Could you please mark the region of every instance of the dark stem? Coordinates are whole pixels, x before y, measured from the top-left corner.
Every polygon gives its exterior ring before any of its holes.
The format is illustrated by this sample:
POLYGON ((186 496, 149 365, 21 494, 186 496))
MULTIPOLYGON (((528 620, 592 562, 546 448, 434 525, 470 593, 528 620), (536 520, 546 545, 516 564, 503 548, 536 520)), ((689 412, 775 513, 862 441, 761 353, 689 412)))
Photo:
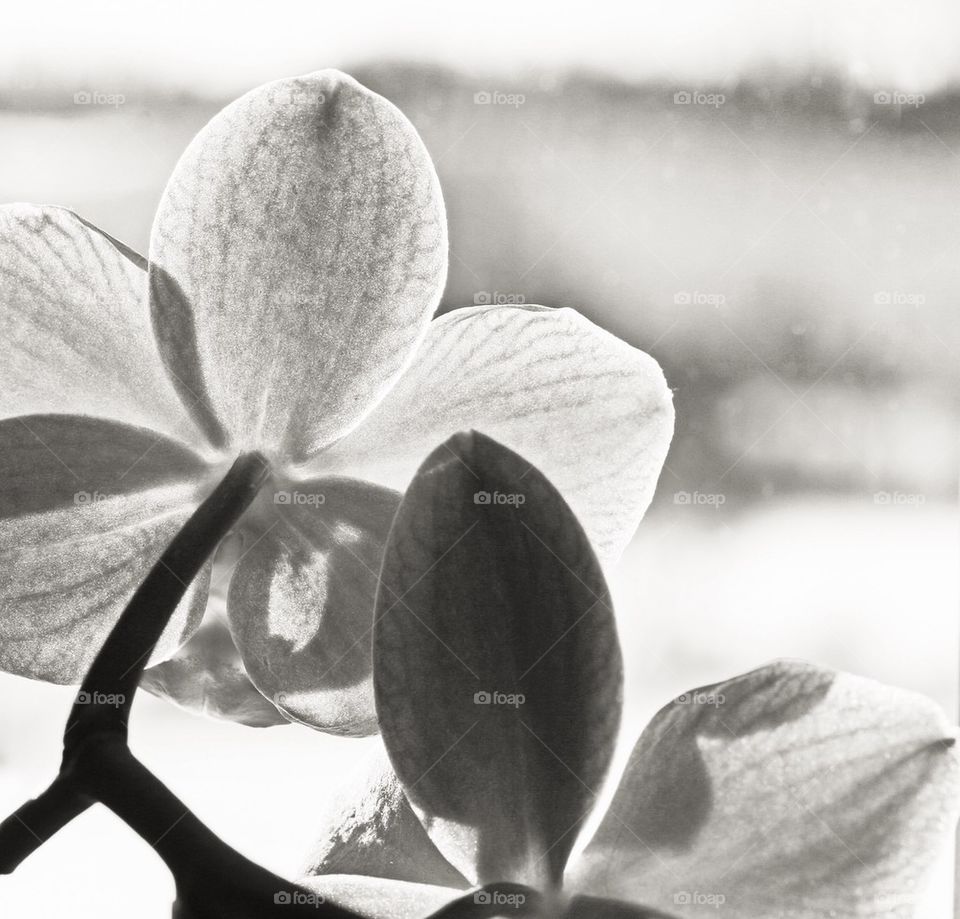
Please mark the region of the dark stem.
POLYGON ((143 668, 191 581, 225 535, 246 510, 270 470, 264 458, 256 452, 240 456, 210 496, 203 501, 158 560, 128 603, 87 673, 64 729, 64 751, 60 773, 48 789, 37 798, 26 803, 0 824, 0 873, 8 874, 43 843, 94 802, 71 781, 75 749, 93 735, 109 735, 126 742, 129 713, 143 668))
POLYGON ((0 824, 0 874, 10 874, 31 854, 64 826, 87 809, 93 802, 79 794, 69 781, 59 775, 38 798, 28 801, 0 824))
POLYGON ((179 919, 262 919, 266 917, 356 919, 355 913, 327 904, 288 902, 277 895, 290 894, 298 888, 237 853, 208 829, 168 788, 135 758, 127 746, 127 727, 131 706, 143 670, 169 620, 197 573, 249 506, 270 471, 261 454, 251 453, 240 456, 210 496, 198 507, 141 584, 107 638, 87 674, 64 731, 64 752, 59 775, 43 794, 22 806, 0 825, 0 873, 8 874, 62 827, 92 804, 100 801, 116 813, 160 854, 176 879, 178 897, 174 912, 179 919))
POLYGON ((252 501, 269 472, 269 466, 261 454, 254 452, 240 456, 211 495, 201 504, 169 545, 135 593, 94 660, 83 682, 68 720, 64 738, 65 752, 92 732, 113 732, 125 738, 132 702, 143 671, 170 618, 195 577, 227 533, 233 528, 252 501))
POLYGON ((176 881, 178 899, 174 914, 185 919, 306 919, 357 919, 356 913, 328 904, 318 903, 306 891, 302 902, 288 902, 298 887, 249 860, 221 840, 149 770, 135 758, 122 739, 114 735, 90 738, 78 748, 74 763, 75 784, 90 797, 105 804, 154 848, 170 869, 176 881))

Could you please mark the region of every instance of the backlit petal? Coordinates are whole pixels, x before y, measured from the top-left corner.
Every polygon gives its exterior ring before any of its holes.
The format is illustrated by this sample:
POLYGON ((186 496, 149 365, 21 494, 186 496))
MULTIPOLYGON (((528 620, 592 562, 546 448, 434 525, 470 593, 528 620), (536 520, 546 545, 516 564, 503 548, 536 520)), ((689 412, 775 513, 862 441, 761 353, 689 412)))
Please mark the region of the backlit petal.
POLYGON ((541 889, 558 882, 580 826, 609 764, 620 712, 621 660, 607 588, 586 535, 556 490, 531 463, 480 433, 453 436, 427 457, 404 498, 390 533, 378 591, 374 654, 377 710, 385 745, 408 797, 441 853, 473 883, 517 881, 541 889))
POLYGON ((315 902, 327 903, 350 909, 369 919, 426 919, 443 906, 462 895, 457 889, 353 875, 327 875, 302 878, 296 884, 317 896, 315 902))
POLYGON ((170 659, 145 670, 140 686, 158 697, 165 698, 190 711, 255 727, 266 727, 290 724, 274 705, 256 689, 246 672, 227 623, 225 598, 213 596, 218 574, 216 565, 211 580, 211 593, 202 624, 190 639, 170 659))
POLYGON ((150 243, 151 308, 162 352, 176 373, 175 382, 201 398, 187 401, 214 441, 262 449, 285 459, 301 460, 348 431, 389 387, 404 366, 438 302, 446 273, 446 228, 442 198, 432 163, 413 127, 393 105, 337 71, 322 71, 261 86, 225 108, 196 136, 177 165, 159 207, 150 243))
MULTIPOLYGON (((61 683, 79 682, 127 601, 200 500, 210 474, 207 465, 183 447, 154 432, 101 419, 64 415, 32 415, 0 421, 0 620, 0 670, 61 683)), ((153 660, 169 655, 198 626, 206 599, 209 565, 192 585, 164 632, 153 660)))
POLYGON ((330 478, 292 483, 260 495, 245 525, 251 541, 236 569, 229 589, 228 610, 230 625, 247 672, 260 691, 292 718, 332 733, 369 734, 377 731, 372 688, 372 636, 375 595, 384 541, 399 500, 398 494, 371 484, 347 479, 330 478))
POLYGON ((161 363, 151 327, 147 304, 145 260, 64 208, 20 204, 0 205, 0 417, 50 412, 88 414, 143 425, 198 444, 200 436, 176 394, 161 363))
POLYGON ((352 780, 348 788, 339 790, 332 798, 333 807, 321 820, 320 838, 309 859, 305 872, 310 875, 337 874, 354 874, 464 889, 470 885, 445 859, 430 839, 410 805, 402 788, 383 752, 373 758, 359 778, 352 780))
POLYGON ((673 432, 672 396, 656 361, 568 309, 552 310, 541 307, 482 307, 457 310, 434 320, 412 366, 362 426, 316 461, 403 490, 427 452, 456 431, 472 428, 486 433, 527 458, 557 487, 579 518, 602 562, 615 561, 633 534, 652 497, 673 432))
POLYGON ((600 829, 571 874, 574 885, 687 916, 727 916, 739 919, 845 919, 916 914, 929 868, 952 837, 960 790, 953 736, 940 710, 924 697, 868 680, 786 661, 680 697, 656 715, 636 745, 621 784, 600 829))

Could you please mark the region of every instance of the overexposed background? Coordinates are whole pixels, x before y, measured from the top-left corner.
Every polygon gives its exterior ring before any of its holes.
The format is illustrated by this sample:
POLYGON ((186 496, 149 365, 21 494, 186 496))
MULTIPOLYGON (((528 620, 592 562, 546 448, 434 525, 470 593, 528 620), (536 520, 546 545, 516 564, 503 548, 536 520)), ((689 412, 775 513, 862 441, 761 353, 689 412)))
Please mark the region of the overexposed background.
MULTIPOLYGON (((458 10, 450 4, 177 3, 69 3, 64 0, 5 11, 0 32, 0 200, 65 204, 142 251, 164 180, 187 141, 224 102, 262 81, 327 66, 341 67, 395 102, 420 130, 440 172, 450 217, 451 267, 443 309, 497 300, 572 306, 659 359, 675 392, 679 424, 657 499, 613 580, 628 666, 628 722, 635 727, 676 694, 786 655, 806 658, 928 693, 956 717, 958 574, 957 504, 960 247, 960 9, 950 2, 700 2, 578 5, 493 3, 458 10), (78 93, 113 102, 74 103, 78 93)), ((313 836, 310 817, 377 741, 336 740, 295 726, 259 731, 199 719, 143 697, 132 720, 134 749, 218 832, 242 851, 283 874, 293 875, 313 836)), ((0 914, 31 918, 56 915, 166 918, 173 889, 162 864, 130 830, 99 809, 82 816, 0 885, 0 914)), ((71 691, 0 675, 0 811, 9 811, 53 777, 71 691)))

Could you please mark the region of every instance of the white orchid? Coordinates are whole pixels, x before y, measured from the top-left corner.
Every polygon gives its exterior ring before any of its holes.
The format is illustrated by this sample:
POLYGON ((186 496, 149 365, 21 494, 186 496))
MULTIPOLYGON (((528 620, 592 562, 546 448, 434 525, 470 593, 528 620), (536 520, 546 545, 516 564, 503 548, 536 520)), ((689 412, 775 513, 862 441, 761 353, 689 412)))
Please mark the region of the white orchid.
MULTIPOLYGON (((190 143, 162 196, 146 260, 68 210, 19 204, 0 208, 0 605, 0 668, 57 683, 78 683, 121 610, 165 546, 238 454, 258 450, 270 464, 272 480, 242 521, 243 551, 234 568, 213 577, 221 587, 232 569, 226 610, 231 636, 217 623, 144 684, 182 701, 255 723, 276 722, 274 703, 291 719, 343 734, 375 731, 370 660, 371 613, 384 539, 400 495, 426 451, 454 431, 476 426, 522 452, 560 487, 604 561, 616 559, 648 505, 672 432, 671 397, 656 362, 571 311, 493 306, 458 310, 433 319, 445 281, 448 233, 435 169, 414 129, 392 105, 340 73, 325 71, 260 87, 225 108, 190 143), (270 703, 250 695, 247 675, 270 703)), ((189 590, 153 658, 168 659, 201 626, 211 577, 209 564, 189 590)))
POLYGON ((391 763, 330 818, 301 885, 320 898, 373 917, 525 915, 593 919, 664 916, 751 919, 844 919, 916 915, 928 870, 952 837, 960 791, 954 733, 933 703, 913 693, 799 662, 781 662, 682 696, 662 709, 641 734, 597 831, 571 860, 578 834, 601 789, 618 733, 622 665, 607 588, 586 536, 556 490, 522 458, 478 434, 453 438, 427 459, 403 499, 386 546, 375 634, 375 688, 383 738, 391 763), (525 495, 524 502, 478 507, 470 500, 479 483, 486 491, 525 495))

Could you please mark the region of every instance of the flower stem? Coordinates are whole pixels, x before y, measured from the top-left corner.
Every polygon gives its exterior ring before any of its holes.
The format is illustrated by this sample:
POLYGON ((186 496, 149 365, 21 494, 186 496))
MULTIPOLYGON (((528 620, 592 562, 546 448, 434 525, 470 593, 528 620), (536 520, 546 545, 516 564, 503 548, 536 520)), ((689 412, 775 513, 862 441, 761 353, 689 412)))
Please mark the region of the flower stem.
POLYGON ((64 740, 65 753, 91 733, 103 731, 114 733, 126 739, 130 710, 143 670, 173 613, 194 578, 222 540, 237 522, 250 504, 269 473, 269 466, 261 454, 254 452, 240 456, 213 492, 198 508, 169 545, 135 593, 94 660, 83 682, 67 723, 64 740))
POLYGON ((176 881, 177 895, 174 915, 180 919, 272 919, 358 919, 356 913, 306 897, 305 902, 287 902, 277 895, 289 895, 297 887, 241 855, 214 834, 159 779, 134 757, 124 741, 114 734, 89 738, 86 744, 78 747, 74 765, 76 784, 86 795, 105 804, 151 845, 168 866, 176 881))
POLYGON ((71 782, 59 775, 51 785, 37 798, 27 802, 0 824, 0 874, 11 874, 19 864, 70 821, 88 808, 93 802, 77 793, 71 782))
POLYGON ((178 898, 173 910, 178 919, 304 919, 358 919, 354 913, 331 905, 311 902, 291 903, 276 898, 295 886, 240 855, 209 830, 164 784, 136 759, 127 746, 129 713, 142 671, 169 620, 199 570, 248 507, 270 471, 262 455, 251 453, 240 456, 222 481, 187 521, 132 597, 89 669, 65 728, 63 758, 58 776, 40 797, 26 803, 0 825, 0 873, 10 873, 51 836, 95 802, 108 806, 156 850, 175 876, 178 898))
POLYGON ((96 800, 81 791, 75 779, 75 751, 92 736, 109 736, 126 743, 129 713, 142 671, 162 633, 193 578, 222 539, 247 508, 270 470, 260 453, 248 453, 238 458, 222 481, 200 505, 166 549, 135 593, 112 629, 84 679, 64 731, 64 752, 59 775, 39 797, 27 802, 0 824, 0 874, 9 874, 37 848, 96 800))

